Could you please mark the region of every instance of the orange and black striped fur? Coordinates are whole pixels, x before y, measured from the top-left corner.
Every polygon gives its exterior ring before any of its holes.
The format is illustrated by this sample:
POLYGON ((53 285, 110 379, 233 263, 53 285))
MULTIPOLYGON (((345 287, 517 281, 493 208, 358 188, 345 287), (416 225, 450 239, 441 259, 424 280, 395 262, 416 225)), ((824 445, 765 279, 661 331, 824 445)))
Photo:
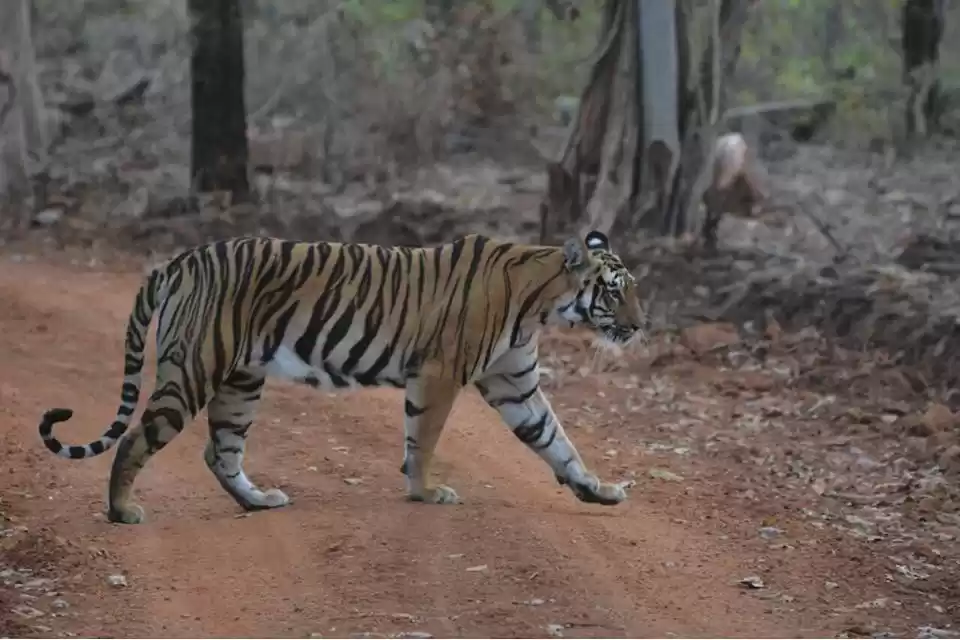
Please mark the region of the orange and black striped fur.
POLYGON ((536 452, 581 501, 611 505, 625 500, 627 484, 604 483, 587 469, 539 386, 537 340, 541 327, 549 323, 590 326, 606 340, 623 345, 639 334, 643 322, 634 279, 599 231, 555 247, 514 244, 474 235, 434 248, 387 248, 373 245, 299 242, 265 238, 239 238, 189 249, 151 272, 138 292, 126 331, 124 378, 117 418, 101 438, 86 445, 65 446, 51 434, 54 424, 71 418, 70 409, 50 409, 38 427, 46 447, 58 456, 78 459, 99 455, 120 441, 110 475, 108 517, 112 522, 140 523, 144 511, 130 500, 135 477, 151 457, 169 443, 206 406, 210 437, 203 456, 224 489, 246 510, 265 509, 288 504, 288 497, 278 489, 260 490, 242 470, 246 439, 267 376, 286 377, 323 389, 387 385, 405 389, 405 445, 403 467, 410 499, 445 504, 459 501, 453 488, 428 483, 429 466, 445 422, 459 390, 472 383, 526 445, 536 452), (139 399, 146 333, 155 311, 158 315, 156 385, 139 423, 125 435, 139 399))

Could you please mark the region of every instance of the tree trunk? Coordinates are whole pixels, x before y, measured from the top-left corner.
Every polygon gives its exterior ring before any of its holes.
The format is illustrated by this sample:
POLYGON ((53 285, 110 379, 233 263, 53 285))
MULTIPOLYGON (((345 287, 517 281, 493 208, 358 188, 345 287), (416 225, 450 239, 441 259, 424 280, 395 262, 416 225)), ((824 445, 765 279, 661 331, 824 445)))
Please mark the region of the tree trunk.
POLYGON ((677 236, 692 234, 701 236, 708 248, 715 248, 717 229, 723 210, 712 207, 710 202, 723 202, 724 198, 704 198, 714 189, 712 165, 723 151, 718 135, 727 100, 725 86, 739 60, 741 35, 750 8, 757 0, 712 0, 710 8, 711 36, 700 56, 693 58, 685 26, 693 16, 689 3, 678 0, 676 18, 681 38, 680 54, 689 60, 679 67, 682 75, 679 124, 682 143, 679 168, 671 185, 669 205, 658 209, 660 234, 677 236), (698 73, 691 82, 689 76, 695 58, 698 73))
POLYGON ((731 74, 739 54, 740 33, 753 0, 712 0, 710 45, 697 55, 692 52, 688 29, 693 0, 607 0, 600 41, 591 76, 581 96, 580 107, 561 160, 548 165, 548 192, 541 210, 541 243, 557 244, 567 235, 596 228, 607 233, 633 233, 643 228, 674 237, 704 228, 698 209, 710 184, 715 143, 724 105, 723 81, 731 74))
POLYGON ((249 196, 248 167, 248 149, 244 85, 243 26, 239 0, 187 0, 192 23, 193 50, 191 59, 192 117, 191 174, 194 188, 200 192, 227 191, 235 199, 244 200, 249 196))
POLYGON ((12 207, 28 204, 32 194, 30 163, 41 165, 46 161, 48 138, 44 117, 45 110, 35 72, 35 55, 31 34, 31 10, 29 0, 6 0, 0 3, 0 199, 12 207))
POLYGON ((903 79, 909 90, 905 116, 907 134, 925 136, 938 128, 939 115, 942 110, 942 101, 939 77, 939 46, 944 29, 945 13, 945 0, 904 0, 902 9, 901 34, 901 43, 903 66, 903 79))
POLYGON ((837 73, 836 64, 836 47, 843 40, 845 28, 844 21, 843 4, 844 0, 831 0, 823 13, 820 58, 824 71, 829 78, 834 78, 837 73))
POLYGON ((527 52, 533 54, 540 53, 541 49, 542 31, 540 22, 541 4, 541 0, 521 0, 517 9, 517 13, 523 28, 526 43, 525 47, 527 52))

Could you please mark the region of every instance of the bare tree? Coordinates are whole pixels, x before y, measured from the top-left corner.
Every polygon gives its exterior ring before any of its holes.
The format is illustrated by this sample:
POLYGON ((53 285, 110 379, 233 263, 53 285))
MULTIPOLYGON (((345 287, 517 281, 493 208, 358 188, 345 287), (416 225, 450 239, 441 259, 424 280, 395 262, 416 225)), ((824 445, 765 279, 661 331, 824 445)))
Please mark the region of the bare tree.
POLYGON ((243 24, 239 0, 188 0, 193 46, 191 62, 192 86, 192 119, 191 174, 194 187, 200 192, 221 191, 230 192, 234 199, 245 199, 249 194, 248 167, 248 148, 244 85, 245 77, 243 43, 243 24))
POLYGON ((844 11, 844 0, 830 0, 822 14, 822 21, 820 58, 824 71, 832 77, 836 76, 837 72, 836 65, 836 47, 842 41, 845 34, 844 11))
POLYGON ((723 85, 738 59, 740 34, 753 0, 711 0, 707 44, 696 55, 690 34, 695 0, 606 0, 600 42, 589 80, 581 96, 579 110, 561 159, 548 165, 548 193, 541 211, 541 241, 553 243, 574 229, 597 228, 606 232, 647 228, 669 236, 702 231, 704 224, 698 209, 710 184, 714 151, 725 101, 723 85))
POLYGON ((11 203, 23 204, 31 196, 30 175, 31 162, 39 165, 45 161, 48 139, 44 116, 45 110, 36 75, 34 50, 31 32, 31 9, 29 0, 6 0, 0 3, 0 197, 11 203))
POLYGON ((521 0, 518 5, 516 10, 523 28, 526 44, 526 48, 529 53, 539 53, 541 49, 542 32, 540 20, 540 15, 542 7, 542 0, 521 0))
POLYGON ((903 79, 910 91, 906 108, 906 128, 908 133, 923 136, 937 128, 942 100, 939 77, 939 48, 944 29, 946 0, 904 0, 901 17, 901 46, 903 65, 903 79))

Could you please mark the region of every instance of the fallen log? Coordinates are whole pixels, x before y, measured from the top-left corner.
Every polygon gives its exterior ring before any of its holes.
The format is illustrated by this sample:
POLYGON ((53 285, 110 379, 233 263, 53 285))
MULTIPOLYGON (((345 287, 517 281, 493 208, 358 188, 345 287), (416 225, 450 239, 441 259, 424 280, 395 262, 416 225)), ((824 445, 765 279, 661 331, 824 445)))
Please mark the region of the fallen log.
POLYGON ((725 126, 733 131, 760 130, 772 128, 789 132, 793 139, 799 141, 809 141, 830 119, 836 111, 837 105, 834 100, 827 98, 814 98, 779 101, 729 108, 724 115, 725 126))

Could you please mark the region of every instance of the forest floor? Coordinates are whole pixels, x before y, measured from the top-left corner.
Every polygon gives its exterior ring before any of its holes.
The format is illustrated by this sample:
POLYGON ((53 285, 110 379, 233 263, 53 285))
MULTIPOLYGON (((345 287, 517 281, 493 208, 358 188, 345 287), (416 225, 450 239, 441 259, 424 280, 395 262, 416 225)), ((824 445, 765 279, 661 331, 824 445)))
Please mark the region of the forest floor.
MULTIPOLYGON (((364 66, 328 66, 338 42, 351 46, 352 30, 315 31, 328 22, 312 20, 280 38, 268 19, 244 36, 258 60, 247 75, 254 155, 282 165, 254 179, 260 204, 222 210, 216 201, 191 202, 189 191, 189 69, 181 4, 148 3, 150 16, 61 2, 36 41, 46 97, 90 100, 97 109, 69 119, 48 166, 28 231, 8 211, 0 214, 0 637, 345 637, 825 637, 960 637, 960 413, 953 413, 946 382, 900 365, 895 353, 843 350, 812 328, 790 333, 719 324, 682 325, 667 304, 660 336, 622 358, 595 357, 589 339, 570 333, 550 334, 543 342, 543 385, 586 462, 606 479, 637 478, 628 501, 614 508, 580 504, 471 391, 459 399, 439 448, 440 470, 465 503, 446 507, 407 503, 400 474, 402 396, 389 389, 334 395, 270 381, 251 437, 247 468, 261 485, 283 487, 295 502, 285 509, 247 515, 226 496, 202 461, 205 415, 144 469, 137 488, 148 522, 136 527, 110 525, 102 515, 112 453, 90 461, 57 460, 42 446, 35 427, 45 408, 67 405, 77 412, 57 433, 66 442, 85 442, 107 427, 119 400, 124 326, 143 270, 141 258, 117 254, 116 245, 158 258, 207 240, 242 234, 432 245, 472 230, 525 241, 537 237, 546 158, 555 158, 566 142, 566 128, 537 121, 536 133, 492 127, 471 139, 443 135, 446 159, 394 172, 378 153, 395 125, 406 134, 417 123, 416 144, 431 142, 433 97, 422 107, 377 84, 364 90, 364 66), (158 80, 140 104, 114 109, 103 101, 146 71, 158 80), (344 118, 329 125, 331 98, 344 118), (323 82, 292 82, 300 70, 323 82)), ((960 309, 955 248, 950 244, 938 285, 912 283, 920 268, 894 264, 903 243, 924 230, 937 238, 960 234, 956 140, 901 155, 838 145, 843 126, 816 144, 776 143, 762 154, 771 198, 755 219, 724 219, 720 246, 769 255, 777 270, 855 263, 889 268, 889 281, 908 284, 933 307, 960 309)), ((654 287, 698 301, 711 298, 706 261, 687 266, 687 283, 653 276, 654 287)), ((864 292, 867 298, 894 286, 886 280, 864 292)), ((736 278, 749 281, 755 263, 747 262, 736 278)), ((925 342, 912 333, 903 350, 925 342)))
POLYGON ((587 463, 609 480, 634 475, 638 481, 627 502, 614 508, 581 504, 520 444, 472 391, 459 398, 439 449, 439 469, 465 500, 461 506, 430 506, 405 502, 401 474, 401 392, 379 389, 338 396, 278 382, 270 383, 251 440, 248 469, 259 484, 283 487, 295 502, 285 509, 246 515, 223 493, 201 459, 206 432, 203 416, 144 470, 137 488, 149 520, 139 527, 110 525, 102 514, 111 455, 79 462, 56 459, 43 449, 36 432, 37 419, 48 406, 72 406, 76 417, 58 432, 63 441, 84 442, 107 426, 117 405, 122 365, 122 332, 142 271, 131 261, 104 262, 75 251, 30 255, 7 248, 0 256, 0 544, 0 636, 273 637, 544 637, 876 637, 957 635, 960 520, 945 484, 892 488, 865 497, 851 489, 899 468, 908 429, 937 431, 936 408, 902 390, 904 375, 893 368, 863 375, 864 354, 824 356, 816 338, 779 335, 761 360, 718 325, 695 327, 675 342, 665 337, 613 363, 593 360, 588 340, 576 334, 554 334, 545 339, 545 387, 587 463))

